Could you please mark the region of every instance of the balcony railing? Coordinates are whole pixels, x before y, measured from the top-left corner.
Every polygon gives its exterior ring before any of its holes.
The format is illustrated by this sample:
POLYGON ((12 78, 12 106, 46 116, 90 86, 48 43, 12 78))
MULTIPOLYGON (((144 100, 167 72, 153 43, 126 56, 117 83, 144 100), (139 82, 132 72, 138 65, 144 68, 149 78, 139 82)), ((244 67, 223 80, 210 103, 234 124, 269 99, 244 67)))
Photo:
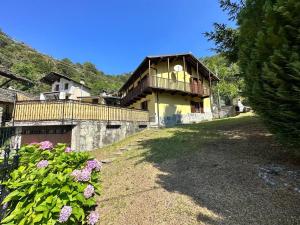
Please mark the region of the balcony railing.
POLYGON ((122 106, 123 105, 127 105, 131 102, 135 100, 141 98, 145 91, 146 91, 152 88, 161 89, 172 91, 176 91, 195 95, 205 96, 209 96, 210 94, 209 89, 205 87, 201 87, 203 86, 199 83, 197 82, 192 82, 192 83, 175 80, 159 77, 155 76, 151 76, 151 80, 148 75, 141 80, 141 81, 138 85, 129 91, 121 101, 122 106))
POLYGON ((127 121, 142 122, 149 121, 149 114, 147 111, 124 108, 104 105, 84 103, 78 101, 64 100, 58 101, 32 101, 16 102, 13 119, 14 122, 27 121, 62 121, 85 120, 110 121, 127 121))

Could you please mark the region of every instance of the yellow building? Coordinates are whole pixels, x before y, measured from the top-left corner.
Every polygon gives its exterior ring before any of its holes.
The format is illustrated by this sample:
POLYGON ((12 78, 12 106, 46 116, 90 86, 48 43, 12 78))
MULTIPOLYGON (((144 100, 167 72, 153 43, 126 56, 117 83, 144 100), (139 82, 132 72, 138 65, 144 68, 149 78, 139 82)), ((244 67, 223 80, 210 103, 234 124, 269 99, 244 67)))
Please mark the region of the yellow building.
POLYGON ((148 110, 150 114, 150 120, 153 124, 160 125, 170 125, 184 123, 190 123, 199 122, 203 120, 211 120, 212 118, 210 95, 211 95, 211 83, 219 79, 195 57, 191 54, 176 54, 174 55, 148 56, 142 62, 129 78, 119 91, 122 98, 121 105, 132 108, 148 110))

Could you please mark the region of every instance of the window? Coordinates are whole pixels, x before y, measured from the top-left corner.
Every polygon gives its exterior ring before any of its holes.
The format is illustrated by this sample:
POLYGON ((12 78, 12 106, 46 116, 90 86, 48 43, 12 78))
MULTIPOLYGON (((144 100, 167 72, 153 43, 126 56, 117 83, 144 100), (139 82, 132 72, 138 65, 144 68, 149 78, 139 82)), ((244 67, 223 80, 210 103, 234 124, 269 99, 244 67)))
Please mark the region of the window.
POLYGON ((55 91, 59 91, 59 85, 58 83, 55 87, 55 91))
POLYGON ((66 91, 69 87, 69 83, 65 83, 64 88, 66 91))
POLYGON ((98 104, 99 103, 99 99, 92 99, 92 104, 98 104))
POLYGON ((194 113, 201 113, 199 112, 203 113, 203 103, 201 102, 197 102, 191 101, 191 112, 194 113))
POLYGON ((148 110, 148 103, 149 102, 145 101, 141 103, 141 109, 144 110, 148 110))
POLYGON ((121 128, 121 125, 115 125, 110 124, 106 125, 106 128, 109 129, 117 129, 121 128))
POLYGON ((139 129, 143 129, 147 128, 147 124, 140 124, 139 127, 139 129))

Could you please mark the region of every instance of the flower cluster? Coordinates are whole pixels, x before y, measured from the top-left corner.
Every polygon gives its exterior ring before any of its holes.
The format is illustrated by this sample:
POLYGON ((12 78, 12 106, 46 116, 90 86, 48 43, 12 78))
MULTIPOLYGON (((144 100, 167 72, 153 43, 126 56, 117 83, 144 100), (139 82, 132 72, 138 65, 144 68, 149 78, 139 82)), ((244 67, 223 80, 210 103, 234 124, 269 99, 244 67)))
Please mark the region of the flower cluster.
POLYGON ((95 160, 91 160, 87 161, 87 163, 86 168, 91 171, 95 169, 95 171, 100 171, 102 166, 101 162, 97 161, 99 160, 93 159, 95 160))
POLYGON ((84 195, 86 199, 87 199, 93 196, 94 192, 94 187, 93 186, 89 184, 89 186, 88 184, 84 191, 84 195))
POLYGON ((40 148, 43 150, 51 150, 53 148, 53 144, 49 141, 45 141, 38 143, 40 144, 40 148))
POLYGON ((37 168, 39 168, 39 169, 47 167, 49 164, 50 163, 46 160, 41 160, 41 161, 37 163, 37 168))
POLYGON ((67 221, 72 213, 72 207, 70 206, 64 206, 61 210, 60 215, 58 221, 61 223, 63 223, 67 221))
POLYGON ((88 221, 87 221, 89 225, 94 225, 98 222, 99 218, 99 213, 95 212, 97 211, 93 211, 89 214, 88 219, 88 221))
POLYGON ((77 181, 85 181, 85 182, 90 180, 92 171, 94 170, 99 172, 102 166, 101 162, 97 161, 99 160, 93 159, 95 160, 88 160, 85 168, 81 170, 79 170, 75 169, 71 174, 72 177, 77 181))
POLYGON ((70 148, 72 147, 66 147, 65 152, 68 153, 72 152, 74 150, 70 148))
POLYGON ((91 177, 91 171, 87 169, 79 170, 75 169, 77 170, 74 170, 71 174, 72 177, 77 181, 89 181, 91 177))

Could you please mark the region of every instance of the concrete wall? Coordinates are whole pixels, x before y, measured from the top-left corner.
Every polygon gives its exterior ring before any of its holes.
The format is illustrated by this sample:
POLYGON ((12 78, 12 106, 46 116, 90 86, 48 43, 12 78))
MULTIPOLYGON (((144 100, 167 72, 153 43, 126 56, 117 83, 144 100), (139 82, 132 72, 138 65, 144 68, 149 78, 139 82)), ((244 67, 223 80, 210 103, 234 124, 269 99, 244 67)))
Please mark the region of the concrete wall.
MULTIPOLYGON (((204 121, 211 121, 213 118, 213 116, 211 112, 206 112, 204 113, 196 113, 180 114, 174 114, 170 116, 160 116, 159 122, 160 126, 172 126, 180 124, 187 124, 198 123, 204 121)), ((158 118, 156 118, 156 122, 151 124, 153 126, 156 124, 158 124, 158 118)))
POLYGON ((138 126, 143 125, 149 125, 148 122, 127 122, 117 121, 108 123, 107 121, 82 121, 75 126, 72 131, 72 140, 71 147, 78 151, 88 151, 100 148, 106 145, 108 145, 121 140, 128 136, 145 129, 138 126), (113 126, 117 126, 109 128, 108 125, 113 126))
POLYGON ((232 117, 237 115, 237 113, 235 109, 235 106, 222 106, 219 112, 218 111, 217 107, 215 107, 215 110, 213 112, 213 117, 216 118, 221 118, 232 117))

